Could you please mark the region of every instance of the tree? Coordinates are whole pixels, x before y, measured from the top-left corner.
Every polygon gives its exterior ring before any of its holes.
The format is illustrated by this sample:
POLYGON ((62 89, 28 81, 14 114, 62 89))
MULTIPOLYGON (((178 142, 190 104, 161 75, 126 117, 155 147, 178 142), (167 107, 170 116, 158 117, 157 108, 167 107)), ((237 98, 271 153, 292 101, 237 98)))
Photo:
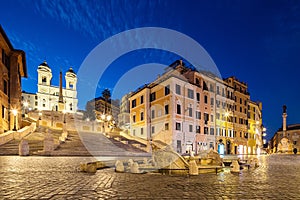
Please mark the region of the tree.
POLYGON ((95 118, 95 110, 94 112, 95 108, 95 102, 93 101, 89 101, 88 103, 87 101, 86 108, 86 112, 84 114, 84 119, 90 118, 88 119, 92 120, 95 120, 96 116, 95 118))

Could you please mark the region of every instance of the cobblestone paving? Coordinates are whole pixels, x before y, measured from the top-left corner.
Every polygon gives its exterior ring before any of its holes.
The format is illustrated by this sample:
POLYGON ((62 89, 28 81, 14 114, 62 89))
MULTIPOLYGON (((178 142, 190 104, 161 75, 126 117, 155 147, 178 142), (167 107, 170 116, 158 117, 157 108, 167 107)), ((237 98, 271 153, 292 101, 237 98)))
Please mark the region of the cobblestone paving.
POLYGON ((198 176, 173 176, 150 173, 144 174, 115 173, 113 168, 100 170, 95 174, 79 173, 77 168, 81 162, 86 162, 93 158, 73 157, 26 157, 8 156, 0 157, 0 199, 300 199, 300 156, 288 155, 272 155, 259 157, 261 164, 259 168, 242 171, 240 174, 232 174, 227 170, 218 174, 202 174, 198 176))

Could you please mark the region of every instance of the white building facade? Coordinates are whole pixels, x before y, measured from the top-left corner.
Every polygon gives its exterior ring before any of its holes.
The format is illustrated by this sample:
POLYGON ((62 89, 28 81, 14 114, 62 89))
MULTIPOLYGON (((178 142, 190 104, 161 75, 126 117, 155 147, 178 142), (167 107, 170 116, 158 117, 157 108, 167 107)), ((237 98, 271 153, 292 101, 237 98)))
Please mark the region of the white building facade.
MULTIPOLYGON (((30 94, 23 92, 22 94, 23 102, 23 106, 26 100, 29 108, 35 110, 49 110, 58 111, 59 91, 59 86, 55 86, 51 85, 52 73, 51 69, 45 61, 39 65, 37 70, 38 74, 38 90, 37 94, 30 94)), ((65 79, 66 87, 62 88, 62 92, 64 105, 64 109, 66 112, 73 113, 77 112, 77 105, 78 103, 76 86, 77 82, 77 77, 75 73, 71 67, 65 74, 65 79)))

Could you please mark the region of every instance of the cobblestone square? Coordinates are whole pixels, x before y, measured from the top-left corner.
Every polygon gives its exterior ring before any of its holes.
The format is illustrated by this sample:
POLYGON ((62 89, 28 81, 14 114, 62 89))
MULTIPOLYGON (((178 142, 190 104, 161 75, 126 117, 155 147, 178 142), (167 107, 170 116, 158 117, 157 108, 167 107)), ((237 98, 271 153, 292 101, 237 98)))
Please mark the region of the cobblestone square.
POLYGON ((79 164, 93 160, 91 157, 31 157, 4 156, 0 157, 1 164, 0 169, 0 199, 300 199, 299 189, 300 171, 300 156, 292 155, 272 155, 259 157, 260 167, 255 169, 245 170, 238 174, 233 174, 227 169, 220 173, 216 174, 201 174, 198 176, 177 176, 163 175, 155 173, 141 174, 115 173, 113 168, 99 170, 94 174, 83 173, 78 171, 79 164))

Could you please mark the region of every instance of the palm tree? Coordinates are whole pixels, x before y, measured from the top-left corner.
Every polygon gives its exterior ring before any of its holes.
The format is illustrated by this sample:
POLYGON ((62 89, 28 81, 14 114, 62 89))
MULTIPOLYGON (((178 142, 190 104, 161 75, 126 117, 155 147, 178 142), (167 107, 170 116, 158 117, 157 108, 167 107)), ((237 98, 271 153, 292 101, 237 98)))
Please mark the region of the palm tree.
POLYGON ((102 92, 102 96, 105 100, 105 113, 107 113, 107 104, 110 99, 111 95, 111 94, 110 90, 106 88, 106 90, 105 88, 102 92))

